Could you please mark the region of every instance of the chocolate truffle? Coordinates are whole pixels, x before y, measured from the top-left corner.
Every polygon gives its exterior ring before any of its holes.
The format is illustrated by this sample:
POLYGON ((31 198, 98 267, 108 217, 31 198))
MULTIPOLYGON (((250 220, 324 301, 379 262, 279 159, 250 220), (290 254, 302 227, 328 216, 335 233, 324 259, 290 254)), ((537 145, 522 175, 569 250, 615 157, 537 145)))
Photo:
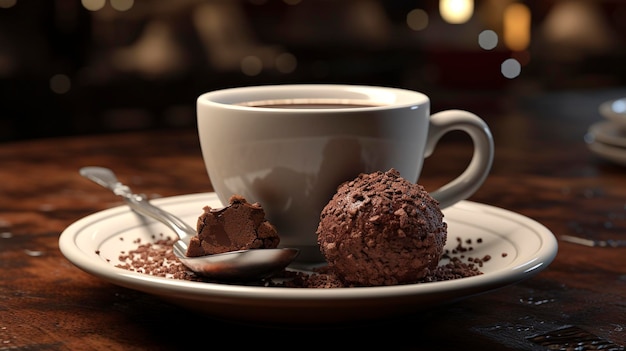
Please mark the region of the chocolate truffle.
POLYGON ((234 195, 229 200, 229 205, 220 209, 214 209, 208 206, 204 206, 204 213, 198 218, 197 227, 197 235, 192 238, 186 255, 191 257, 222 253, 232 251, 248 249, 261 249, 276 248, 280 241, 279 237, 275 228, 265 217, 265 212, 259 203, 249 203, 242 196, 234 195))
POLYGON ((405 180, 396 169, 392 169, 386 172, 377 172, 369 174, 361 174, 353 180, 343 183, 321 213, 317 234, 321 251, 333 271, 345 284, 355 286, 377 286, 415 283, 431 273, 438 266, 447 237, 447 227, 437 201, 430 196, 423 186, 405 180))

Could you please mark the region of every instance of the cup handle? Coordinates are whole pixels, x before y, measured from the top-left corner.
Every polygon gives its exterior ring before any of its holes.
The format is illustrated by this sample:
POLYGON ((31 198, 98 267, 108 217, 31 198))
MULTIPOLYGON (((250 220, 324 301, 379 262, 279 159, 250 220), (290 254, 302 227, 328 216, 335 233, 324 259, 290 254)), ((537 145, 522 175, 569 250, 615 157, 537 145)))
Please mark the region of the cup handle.
POLYGON ((437 143, 444 134, 454 130, 459 130, 468 133, 474 143, 474 152, 470 163, 463 173, 453 180, 431 193, 432 197, 438 200, 441 208, 450 206, 457 202, 468 198, 476 192, 485 180, 490 171, 493 162, 494 152, 494 146, 492 134, 488 126, 481 118, 474 114, 463 110, 447 110, 431 115, 427 142, 425 152, 425 157, 431 156, 437 143))

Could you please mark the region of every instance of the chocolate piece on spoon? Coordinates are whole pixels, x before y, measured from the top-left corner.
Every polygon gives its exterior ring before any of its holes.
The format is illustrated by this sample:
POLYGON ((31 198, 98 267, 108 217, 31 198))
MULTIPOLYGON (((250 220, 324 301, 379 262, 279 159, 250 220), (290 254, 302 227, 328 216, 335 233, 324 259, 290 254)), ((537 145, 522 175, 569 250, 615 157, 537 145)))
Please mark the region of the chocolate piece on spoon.
POLYGON ((197 274, 216 280, 243 281, 266 278, 282 270, 294 260, 299 253, 298 249, 290 248, 252 249, 226 252, 218 254, 195 257, 190 257, 186 255, 192 237, 196 236, 196 230, 177 217, 151 204, 144 196, 133 193, 129 187, 119 182, 112 170, 101 167, 85 167, 80 169, 80 174, 100 185, 113 191, 116 195, 121 196, 132 209, 139 214, 155 219, 166 225, 175 232, 179 239, 173 244, 173 252, 182 263, 197 274))

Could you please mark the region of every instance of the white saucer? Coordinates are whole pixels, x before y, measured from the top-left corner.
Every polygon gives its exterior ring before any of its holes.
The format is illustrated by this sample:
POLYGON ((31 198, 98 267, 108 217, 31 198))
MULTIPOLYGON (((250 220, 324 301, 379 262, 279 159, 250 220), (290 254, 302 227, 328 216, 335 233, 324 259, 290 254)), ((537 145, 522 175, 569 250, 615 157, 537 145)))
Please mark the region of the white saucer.
MULTIPOLYGON (((158 222, 146 222, 125 206, 116 207, 90 215, 71 224, 60 236, 59 247, 64 256, 75 265, 86 272, 117 285, 159 296, 171 302, 212 317, 248 322, 303 324, 360 321, 400 316, 466 298, 527 279, 546 268, 553 260, 557 252, 557 242, 550 230, 534 220, 503 209, 467 201, 463 201, 443 211, 449 227, 447 248, 452 249, 457 246, 456 238, 472 239, 474 250, 470 252, 473 257, 492 256, 482 267, 483 275, 447 281, 396 286, 328 289, 265 287, 194 282, 157 277, 115 267, 120 252, 136 248, 135 239, 141 238, 144 243, 152 240, 153 235, 169 234, 168 229, 158 222)), ((157 199, 152 202, 194 224, 205 205, 216 207, 222 206, 214 192, 157 199)))
POLYGON ((591 140, 587 142, 587 144, 589 149, 595 154, 600 157, 604 159, 620 165, 626 166, 626 148, 610 145, 597 140, 591 140))
POLYGON ((605 103, 600 104, 599 109, 600 114, 609 120, 619 124, 622 128, 626 128, 626 98, 622 98, 603 102, 605 103))
POLYGON ((591 139, 591 141, 597 141, 614 146, 619 147, 626 148, 626 129, 623 129, 618 123, 611 121, 601 121, 603 122, 598 122, 591 125, 588 131, 589 136, 591 139))

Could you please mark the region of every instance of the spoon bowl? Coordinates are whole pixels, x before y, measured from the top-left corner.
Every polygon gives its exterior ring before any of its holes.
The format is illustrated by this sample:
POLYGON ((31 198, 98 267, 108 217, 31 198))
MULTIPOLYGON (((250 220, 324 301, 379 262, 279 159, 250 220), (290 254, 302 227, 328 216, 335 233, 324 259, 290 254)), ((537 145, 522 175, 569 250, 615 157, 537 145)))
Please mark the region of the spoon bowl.
POLYGON ((181 263, 194 272, 210 279, 234 281, 246 281, 267 278, 282 270, 287 266, 297 257, 299 250, 294 248, 257 249, 232 251, 223 253, 197 257, 188 257, 186 254, 191 238, 196 235, 196 230, 174 215, 151 204, 145 196, 133 193, 129 187, 119 182, 112 170, 101 167, 84 167, 80 169, 80 174, 98 184, 113 191, 116 195, 121 196, 130 207, 138 214, 158 220, 173 230, 179 239, 173 243, 173 253, 181 263))

